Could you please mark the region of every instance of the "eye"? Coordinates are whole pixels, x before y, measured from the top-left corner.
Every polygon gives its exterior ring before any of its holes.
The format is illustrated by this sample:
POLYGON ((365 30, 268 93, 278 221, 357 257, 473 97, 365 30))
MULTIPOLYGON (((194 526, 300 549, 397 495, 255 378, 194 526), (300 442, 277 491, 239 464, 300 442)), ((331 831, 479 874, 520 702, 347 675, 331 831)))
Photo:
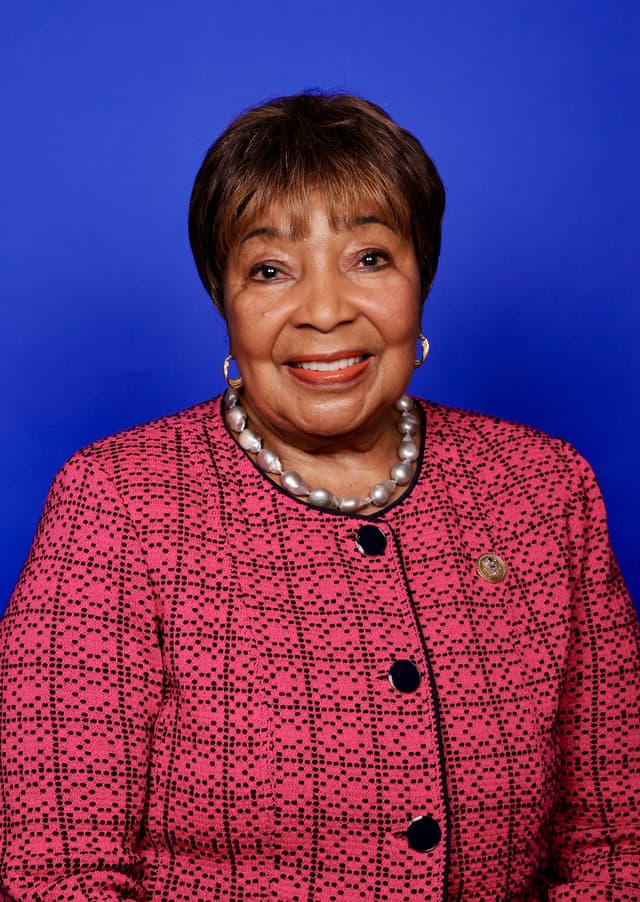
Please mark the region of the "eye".
POLYGON ((277 280, 282 271, 276 266, 270 263, 261 262, 252 267, 249 274, 252 279, 263 282, 277 280))
POLYGON ((376 271, 383 268, 389 264, 390 260, 389 256, 386 252, 376 249, 370 249, 360 256, 359 262, 362 268, 367 270, 376 271))

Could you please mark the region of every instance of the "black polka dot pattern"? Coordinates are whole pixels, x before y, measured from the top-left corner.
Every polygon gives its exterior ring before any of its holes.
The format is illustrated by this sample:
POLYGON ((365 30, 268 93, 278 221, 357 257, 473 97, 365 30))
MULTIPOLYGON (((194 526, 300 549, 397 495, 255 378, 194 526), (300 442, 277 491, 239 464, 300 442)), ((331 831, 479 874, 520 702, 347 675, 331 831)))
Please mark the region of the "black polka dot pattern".
POLYGON ((217 400, 96 443, 73 456, 54 482, 27 562, 0 629, 0 779, 2 806, 0 874, 8 898, 19 900, 150 900, 154 902, 390 900, 638 900, 639 896, 640 729, 637 619, 610 549, 602 500, 591 471, 571 447, 525 427, 425 403, 425 450, 408 495, 372 519, 317 510, 274 488, 226 434, 217 400))

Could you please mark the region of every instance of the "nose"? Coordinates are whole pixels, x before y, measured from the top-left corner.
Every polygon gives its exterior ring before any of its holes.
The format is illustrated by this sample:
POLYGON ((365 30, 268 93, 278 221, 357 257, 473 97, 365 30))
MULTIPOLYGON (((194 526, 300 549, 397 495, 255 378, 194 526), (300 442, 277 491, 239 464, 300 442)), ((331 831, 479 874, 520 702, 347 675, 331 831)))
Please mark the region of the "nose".
POLYGON ((357 316, 357 306, 354 294, 354 287, 345 276, 338 272, 330 272, 325 269, 321 271, 314 270, 305 274, 298 284, 299 300, 294 313, 293 321, 296 326, 313 328, 321 332, 327 333, 339 326, 353 321, 357 316))

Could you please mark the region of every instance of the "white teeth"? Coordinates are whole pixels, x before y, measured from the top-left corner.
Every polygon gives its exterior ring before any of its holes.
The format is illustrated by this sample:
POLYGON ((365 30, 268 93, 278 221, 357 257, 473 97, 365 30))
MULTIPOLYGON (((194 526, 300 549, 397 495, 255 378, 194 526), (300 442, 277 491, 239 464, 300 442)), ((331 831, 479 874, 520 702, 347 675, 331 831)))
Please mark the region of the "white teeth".
POLYGON ((344 358, 331 361, 310 361, 292 364, 294 367, 308 370, 323 371, 334 371, 346 368, 364 360, 366 355, 360 355, 360 356, 344 358))

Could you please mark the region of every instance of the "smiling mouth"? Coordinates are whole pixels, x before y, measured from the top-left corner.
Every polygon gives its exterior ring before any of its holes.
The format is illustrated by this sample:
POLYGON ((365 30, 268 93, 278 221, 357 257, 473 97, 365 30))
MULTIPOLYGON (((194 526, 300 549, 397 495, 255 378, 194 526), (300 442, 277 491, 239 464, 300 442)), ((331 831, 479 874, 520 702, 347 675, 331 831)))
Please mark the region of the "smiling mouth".
POLYGON ((362 374, 367 368, 373 359, 372 355, 364 353, 359 354, 346 352, 345 356, 335 357, 331 359, 314 359, 310 357, 300 357, 288 363, 289 371, 298 381, 309 385, 323 387, 336 386, 350 382, 362 374))
POLYGON ((368 355, 361 355, 341 358, 334 360, 322 360, 294 361, 289 364, 292 368, 321 372, 333 372, 349 368, 368 359, 368 355))

